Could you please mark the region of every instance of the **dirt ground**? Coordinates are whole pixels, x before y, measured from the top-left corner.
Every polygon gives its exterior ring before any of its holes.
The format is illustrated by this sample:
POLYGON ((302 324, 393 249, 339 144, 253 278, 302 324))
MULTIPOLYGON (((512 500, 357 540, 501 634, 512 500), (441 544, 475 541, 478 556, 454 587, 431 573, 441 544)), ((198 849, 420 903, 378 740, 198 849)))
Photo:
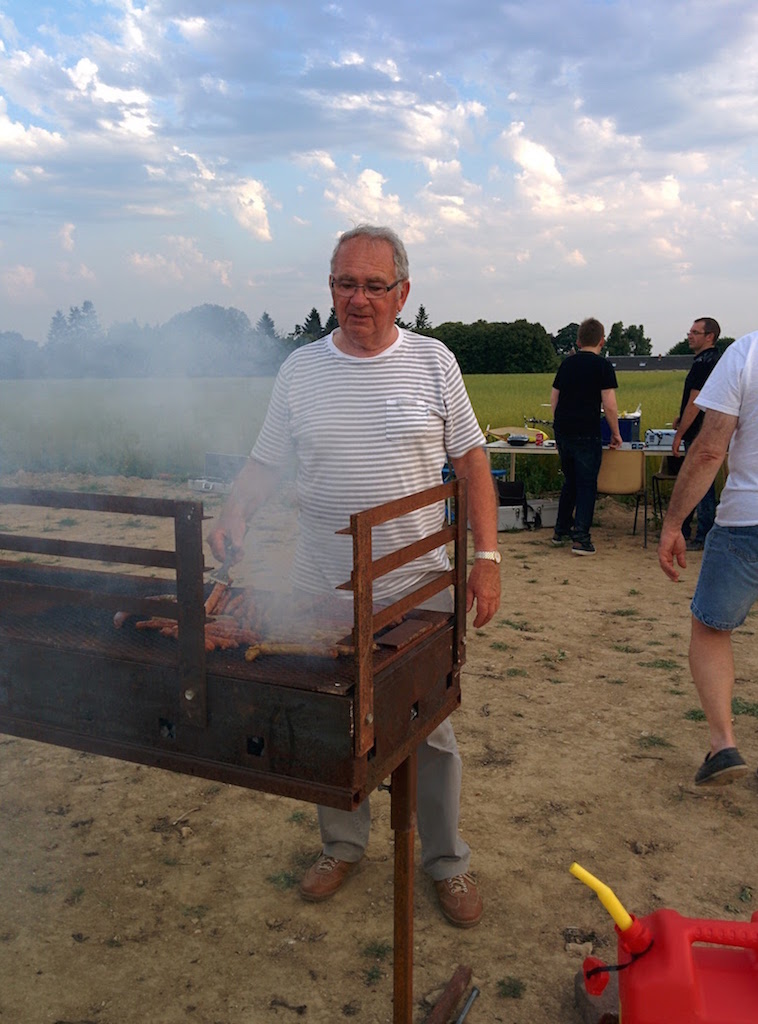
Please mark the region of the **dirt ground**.
MULTIPOLYGON (((654 533, 646 550, 632 531, 633 509, 607 498, 598 505, 594 559, 551 547, 551 529, 501 534, 503 598, 500 614, 483 630, 469 629, 462 704, 454 719, 464 764, 461 830, 473 849, 472 867, 484 892, 485 916, 470 932, 450 928, 438 910, 431 884, 417 867, 414 944, 414 1021, 422 1022, 459 964, 469 965, 480 992, 466 1023, 576 1024, 573 985, 585 948, 572 939, 587 937, 599 955, 615 963, 612 924, 595 896, 567 872, 574 859, 610 885, 628 909, 640 916, 666 906, 693 917, 747 920, 758 905, 756 776, 717 790, 695 789, 692 778, 708 744, 687 664, 689 609, 701 555, 695 554, 679 586, 667 581, 657 565, 654 533)), ((323 1024, 351 1018, 366 1024, 392 1021, 392 840, 387 793, 373 795, 374 826, 366 858, 347 886, 328 904, 307 905, 298 898, 295 881, 320 847, 313 805, 7 736, 0 736, 0 1023, 10 1024, 259 1024, 302 1020, 323 1024)), ((755 611, 735 637, 738 742, 750 767, 758 766, 758 652, 755 611)), ((197 498, 178 483, 109 478, 93 484, 108 492, 197 498)), ((81 489, 93 483, 76 477, 11 477, 0 483, 81 489)), ((286 516, 270 516, 270 542, 257 550, 267 556, 289 537, 286 516)), ((0 507, 1 530, 33 533, 35 526, 0 507)), ((143 543, 145 522, 124 527, 125 543, 143 543)), ((61 526, 73 537, 81 527, 73 515, 61 526)), ((210 495, 205 510, 214 515, 222 499, 210 495)), ((65 517, 45 509, 46 521, 65 517)))

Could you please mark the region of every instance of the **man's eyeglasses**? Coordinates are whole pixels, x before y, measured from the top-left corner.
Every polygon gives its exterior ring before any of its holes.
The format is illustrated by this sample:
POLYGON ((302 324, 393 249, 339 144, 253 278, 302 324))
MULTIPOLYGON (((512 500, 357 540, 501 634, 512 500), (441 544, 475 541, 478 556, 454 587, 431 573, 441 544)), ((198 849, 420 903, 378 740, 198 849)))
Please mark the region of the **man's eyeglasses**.
POLYGON ((693 330, 692 329, 688 331, 688 334, 693 335, 704 335, 712 332, 693 330))
POLYGON ((360 288, 366 297, 373 299, 379 299, 383 298, 403 280, 399 279, 388 285, 378 282, 370 282, 362 285, 352 281, 346 280, 338 280, 331 276, 330 281, 330 286, 336 296, 345 299, 349 299, 353 297, 360 288))

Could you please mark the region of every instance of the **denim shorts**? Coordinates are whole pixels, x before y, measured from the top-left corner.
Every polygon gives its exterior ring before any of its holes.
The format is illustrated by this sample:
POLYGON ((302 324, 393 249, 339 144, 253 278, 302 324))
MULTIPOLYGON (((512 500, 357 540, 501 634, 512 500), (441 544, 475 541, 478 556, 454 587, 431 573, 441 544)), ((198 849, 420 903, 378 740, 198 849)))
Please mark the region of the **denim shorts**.
POLYGON ((707 535, 700 573, 691 605, 692 614, 706 626, 719 630, 732 630, 742 624, 758 597, 758 526, 734 527, 714 526, 707 535))

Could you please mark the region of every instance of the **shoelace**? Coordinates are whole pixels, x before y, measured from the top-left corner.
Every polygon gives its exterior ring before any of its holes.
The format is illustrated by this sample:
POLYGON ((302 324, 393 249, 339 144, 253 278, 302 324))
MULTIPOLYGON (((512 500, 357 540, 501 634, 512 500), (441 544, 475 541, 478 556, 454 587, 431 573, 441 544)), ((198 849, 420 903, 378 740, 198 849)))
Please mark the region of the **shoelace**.
POLYGON ((467 880, 472 881, 464 874, 462 874, 445 880, 447 887, 452 895, 457 896, 467 895, 468 890, 467 880))
POLYGON ((323 873, 331 873, 338 865, 340 863, 338 859, 324 855, 319 861, 316 868, 317 871, 323 873))

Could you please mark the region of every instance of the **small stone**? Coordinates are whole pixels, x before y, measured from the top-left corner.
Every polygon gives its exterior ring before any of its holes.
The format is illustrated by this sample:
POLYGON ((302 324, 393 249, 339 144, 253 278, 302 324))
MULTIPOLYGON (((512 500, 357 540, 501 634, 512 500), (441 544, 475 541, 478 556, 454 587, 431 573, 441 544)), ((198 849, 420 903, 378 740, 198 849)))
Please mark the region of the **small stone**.
POLYGON ((586 942, 582 943, 566 943, 564 947, 565 950, 570 956, 584 959, 592 954, 593 950, 593 946, 591 942, 586 942))

